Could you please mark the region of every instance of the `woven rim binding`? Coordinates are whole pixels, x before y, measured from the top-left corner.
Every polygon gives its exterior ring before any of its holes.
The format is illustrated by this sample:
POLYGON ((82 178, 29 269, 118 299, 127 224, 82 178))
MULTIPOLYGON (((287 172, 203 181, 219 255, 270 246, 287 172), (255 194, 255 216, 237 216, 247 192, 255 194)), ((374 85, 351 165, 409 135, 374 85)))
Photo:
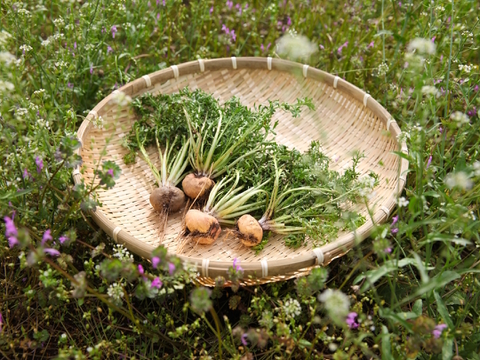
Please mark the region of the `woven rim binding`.
MULTIPOLYGON (((84 147, 77 150, 80 156, 88 143, 87 135, 93 126, 91 120, 103 115, 113 108, 112 96, 120 91, 132 97, 137 96, 169 81, 178 81, 183 78, 225 71, 258 70, 274 71, 298 74, 306 80, 312 80, 323 83, 337 92, 330 95, 341 94, 355 102, 355 107, 368 109, 383 124, 383 128, 395 141, 397 150, 408 154, 406 141, 399 142, 401 131, 395 120, 375 99, 365 92, 339 77, 305 65, 279 59, 248 57, 232 57, 226 58, 193 61, 181 64, 147 75, 123 86, 101 101, 88 115, 79 128, 77 135, 84 147)), ((354 232, 343 234, 337 240, 293 258, 270 260, 263 258, 250 262, 243 262, 244 276, 244 284, 248 285, 283 280, 308 274, 313 267, 327 264, 349 251, 353 245, 369 236, 374 226, 373 221, 369 220, 354 232)), ((105 214, 101 207, 90 213, 95 222, 109 235, 135 253, 149 259, 151 255, 151 248, 115 223, 105 214)), ((399 158, 398 163, 398 176, 387 200, 376 206, 372 220, 377 224, 385 222, 395 206, 395 199, 405 186, 408 163, 407 159, 399 158)), ((182 260, 194 264, 200 274, 199 281, 206 285, 214 285, 214 277, 225 276, 228 268, 232 266, 231 262, 213 260, 209 258, 194 258, 182 255, 178 255, 182 260)), ((76 168, 72 173, 75 184, 81 183, 83 174, 76 168)), ((354 121, 366 121, 357 119, 354 121)))

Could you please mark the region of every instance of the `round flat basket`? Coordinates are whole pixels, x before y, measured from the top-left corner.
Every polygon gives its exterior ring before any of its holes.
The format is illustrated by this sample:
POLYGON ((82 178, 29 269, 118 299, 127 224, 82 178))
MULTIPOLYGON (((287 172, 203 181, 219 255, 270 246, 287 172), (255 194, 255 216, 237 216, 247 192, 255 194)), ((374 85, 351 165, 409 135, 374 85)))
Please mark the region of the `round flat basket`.
MULTIPOLYGON (((358 169, 363 175, 373 171, 379 176, 379 183, 369 200, 370 217, 365 206, 359 210, 368 221, 353 232, 339 234, 337 239, 317 248, 311 244, 297 249, 287 247, 280 237, 273 237, 258 255, 225 231, 213 245, 197 245, 190 241, 181 247, 182 212, 170 215, 162 244, 172 253, 197 267, 199 274, 198 280, 205 285, 213 285, 216 276, 224 276, 235 258, 239 259, 244 272, 243 285, 250 285, 285 280, 307 274, 315 266, 324 265, 345 254, 355 244, 369 235, 375 223, 385 222, 395 205, 395 199, 404 186, 408 162, 393 151, 407 152, 406 143, 399 140, 400 128, 388 112, 368 94, 341 78, 302 64, 271 58, 233 57, 217 59, 192 61, 147 75, 123 86, 101 101, 88 115, 77 132, 83 147, 78 150, 83 159, 82 169, 74 169, 74 183, 93 183, 95 170, 101 161, 112 160, 122 169, 122 174, 113 189, 98 191, 98 199, 103 205, 90 214, 96 223, 119 243, 123 244, 132 252, 149 259, 153 250, 160 245, 158 216, 149 203, 149 196, 154 187, 154 180, 148 165, 140 157, 134 165, 125 165, 122 158, 127 152, 123 140, 135 121, 135 115, 127 107, 119 108, 117 91, 133 97, 146 93, 174 93, 187 86, 191 89, 201 88, 223 102, 236 95, 244 105, 251 106, 273 100, 295 103, 297 98, 312 98, 316 110, 303 110, 300 117, 294 119, 289 113, 277 111, 272 121, 278 121, 276 141, 304 152, 313 140, 319 140, 324 153, 332 159, 331 166, 340 171, 350 166, 354 150, 364 154, 358 169), (103 129, 97 128, 93 124, 99 121, 98 117, 103 118, 103 129)), ((157 150, 151 147, 148 154, 159 163, 157 150)))

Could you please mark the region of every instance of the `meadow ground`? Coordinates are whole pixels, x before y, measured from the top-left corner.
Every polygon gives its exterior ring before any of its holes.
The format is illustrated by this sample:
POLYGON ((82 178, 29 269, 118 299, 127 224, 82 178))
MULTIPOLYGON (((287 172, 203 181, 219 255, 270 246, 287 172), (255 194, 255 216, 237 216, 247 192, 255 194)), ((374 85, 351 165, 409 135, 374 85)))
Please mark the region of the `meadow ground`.
MULTIPOLYGON (((479 127, 479 2, 471 0, 342 1, 254 1, 250 2, 174 0, 2 1, 0 5, 0 210, 3 220, 0 241, 0 356, 5 359, 28 358, 139 358, 225 358, 244 359, 359 358, 480 359, 479 282, 479 202, 480 190, 479 127), (410 168, 405 189, 389 222, 377 227, 372 236, 343 257, 305 278, 251 288, 206 290, 191 284, 193 273, 159 249, 157 256, 163 261, 156 269, 112 242, 80 209, 93 206, 90 187, 74 187, 70 170, 79 160, 73 153, 78 144, 72 137, 91 108, 114 89, 142 75, 190 60, 234 56, 268 56, 296 59, 303 48, 307 64, 340 76, 371 94, 392 114, 404 132, 409 149, 410 168), (277 48, 278 39, 288 35, 296 39, 291 47, 277 48), (137 264, 141 264, 156 286, 145 282, 137 264)), ((230 275, 235 279, 239 270, 232 267, 230 275)))

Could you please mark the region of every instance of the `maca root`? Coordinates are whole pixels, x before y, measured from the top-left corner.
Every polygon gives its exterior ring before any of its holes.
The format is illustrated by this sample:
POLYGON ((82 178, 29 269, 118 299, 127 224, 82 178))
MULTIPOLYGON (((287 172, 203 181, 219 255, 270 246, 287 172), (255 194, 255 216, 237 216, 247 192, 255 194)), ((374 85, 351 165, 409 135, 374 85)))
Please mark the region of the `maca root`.
POLYGON ((192 209, 186 213, 185 218, 185 223, 189 236, 191 236, 193 240, 199 244, 204 245, 209 245, 215 242, 215 241, 219 236, 221 232, 221 228, 219 223, 216 218, 201 211, 192 209))
POLYGON ((206 198, 215 184, 213 180, 205 176, 191 173, 184 178, 182 182, 182 187, 185 193, 189 198, 194 199, 201 199, 206 198))
POLYGON ((171 186, 165 186, 156 189, 151 193, 150 198, 150 202, 152 206, 156 211, 169 213, 174 212, 181 210, 184 205, 185 201, 185 195, 181 189, 171 186))
POLYGON ((237 234, 241 241, 244 246, 251 247, 258 245, 262 241, 263 235, 263 229, 255 218, 248 214, 244 214, 246 215, 241 216, 237 223, 237 234))

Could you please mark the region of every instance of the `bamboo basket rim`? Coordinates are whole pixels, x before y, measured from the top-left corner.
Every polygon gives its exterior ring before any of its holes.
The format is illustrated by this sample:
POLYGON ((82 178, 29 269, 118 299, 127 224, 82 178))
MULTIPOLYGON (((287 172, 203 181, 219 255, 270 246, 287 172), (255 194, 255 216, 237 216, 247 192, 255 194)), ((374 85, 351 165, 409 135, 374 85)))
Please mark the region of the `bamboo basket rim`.
MULTIPOLYGON (((399 152, 408 154, 407 142, 400 137, 401 131, 397 123, 387 110, 366 92, 336 75, 333 75, 308 65, 270 57, 230 57, 232 58, 201 59, 180 64, 143 76, 115 90, 101 101, 90 111, 77 132, 77 136, 83 146, 76 150, 80 156, 87 135, 92 126, 92 120, 102 115, 113 104, 112 97, 119 92, 134 97, 148 90, 156 84, 200 72, 245 69, 258 69, 302 74, 303 77, 322 82, 331 87, 352 97, 368 109, 385 124, 385 130, 393 136, 399 152)), ((262 261, 241 263, 244 270, 244 279, 248 285, 288 279, 306 274, 314 267, 328 265, 331 261, 344 255, 357 243, 368 237, 376 224, 385 223, 396 204, 396 198, 404 189, 409 162, 403 156, 399 162, 396 189, 384 203, 377 208, 372 217, 355 231, 343 235, 333 241, 299 256, 278 260, 262 261), (286 267, 291 272, 285 273, 286 267)), ((105 215, 101 208, 88 212, 97 224, 118 243, 123 243, 131 252, 150 260, 151 254, 145 250, 145 244, 117 225, 105 215)), ((216 261, 203 258, 193 258, 182 255, 177 255, 182 261, 192 263, 199 272, 199 281, 211 286, 214 276, 224 275, 232 263, 224 261, 216 261)), ((79 167, 73 170, 73 178, 75 185, 82 182, 82 174, 79 167)))

